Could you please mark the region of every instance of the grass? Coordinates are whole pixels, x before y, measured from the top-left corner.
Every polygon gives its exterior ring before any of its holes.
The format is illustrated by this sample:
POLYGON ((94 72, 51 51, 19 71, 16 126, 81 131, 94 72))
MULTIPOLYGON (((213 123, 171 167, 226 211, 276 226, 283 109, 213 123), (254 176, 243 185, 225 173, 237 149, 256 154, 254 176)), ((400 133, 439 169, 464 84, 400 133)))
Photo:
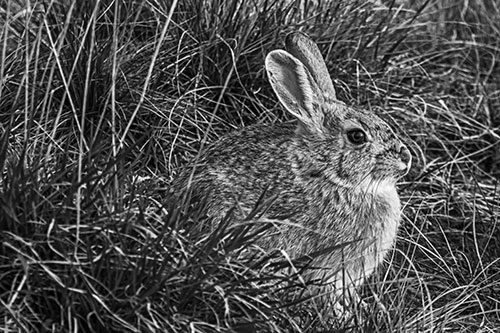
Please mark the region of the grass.
POLYGON ((467 1, 358 1, 316 2, 275 0, 235 1, 89 1, 85 2, 8 0, 0 3, 0 187, 0 326, 3 332, 123 332, 165 331, 169 332, 338 331, 351 327, 353 331, 380 332, 494 332, 500 325, 500 241, 500 173, 500 11, 494 0, 478 3, 467 1), (385 267, 368 281, 361 292, 367 307, 353 310, 356 318, 350 324, 335 316, 324 300, 305 296, 299 268, 282 252, 266 253, 253 244, 266 228, 253 228, 260 208, 248 220, 233 224, 230 213, 219 229, 201 234, 196 227, 205 221, 203 206, 189 207, 166 201, 168 185, 179 169, 205 145, 235 128, 255 123, 269 123, 287 120, 270 88, 263 69, 264 57, 270 50, 281 47, 286 33, 298 29, 309 33, 320 45, 341 100, 374 110, 388 121, 410 146, 415 163, 411 173, 399 185, 405 216, 397 244, 385 267))

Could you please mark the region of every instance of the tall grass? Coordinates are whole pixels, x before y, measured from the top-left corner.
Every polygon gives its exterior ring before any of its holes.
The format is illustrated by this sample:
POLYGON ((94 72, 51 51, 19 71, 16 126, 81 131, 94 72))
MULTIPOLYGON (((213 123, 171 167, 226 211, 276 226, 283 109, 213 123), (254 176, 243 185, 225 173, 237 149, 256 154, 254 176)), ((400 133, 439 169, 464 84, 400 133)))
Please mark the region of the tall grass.
POLYGON ((242 1, 46 1, 8 0, 0 3, 0 165, 2 173, 0 180, 0 326, 4 332, 149 331, 188 332, 236 331, 311 332, 347 329, 370 332, 447 331, 491 332, 500 326, 499 291, 500 141, 499 9, 494 0, 478 3, 466 1, 334 1, 330 2, 270 0, 242 1), (340 99, 370 109, 384 117, 411 146, 416 164, 400 187, 405 216, 397 244, 387 264, 361 290, 365 307, 352 309, 353 321, 337 315, 324 298, 309 295, 298 264, 282 252, 266 253, 253 243, 267 228, 259 216, 265 202, 247 220, 236 224, 229 214, 219 229, 201 234, 197 226, 206 222, 204 203, 194 208, 167 201, 169 183, 178 170, 205 145, 239 126, 288 120, 273 95, 262 68, 268 51, 282 46, 285 34, 298 29, 310 34, 324 53, 340 99))

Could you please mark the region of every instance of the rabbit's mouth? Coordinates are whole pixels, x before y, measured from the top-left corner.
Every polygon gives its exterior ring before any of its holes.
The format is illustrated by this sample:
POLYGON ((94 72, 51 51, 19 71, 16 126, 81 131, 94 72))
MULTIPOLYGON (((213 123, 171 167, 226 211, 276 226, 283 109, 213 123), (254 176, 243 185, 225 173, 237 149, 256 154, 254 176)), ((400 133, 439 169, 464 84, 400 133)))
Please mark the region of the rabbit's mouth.
POLYGON ((407 175, 409 172, 411 168, 411 160, 409 161, 398 161, 397 165, 398 167, 398 175, 399 177, 403 177, 407 175))

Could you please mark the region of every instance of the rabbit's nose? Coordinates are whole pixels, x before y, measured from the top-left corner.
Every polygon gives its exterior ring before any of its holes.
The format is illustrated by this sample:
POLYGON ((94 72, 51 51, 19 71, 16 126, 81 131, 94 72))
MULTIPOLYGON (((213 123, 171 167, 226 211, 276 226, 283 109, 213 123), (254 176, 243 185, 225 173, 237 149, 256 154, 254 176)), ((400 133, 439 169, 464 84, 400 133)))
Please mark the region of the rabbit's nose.
POLYGON ((406 146, 400 142, 396 143, 396 150, 399 154, 402 162, 406 165, 407 170, 409 170, 411 165, 411 160, 412 158, 410 152, 406 146))

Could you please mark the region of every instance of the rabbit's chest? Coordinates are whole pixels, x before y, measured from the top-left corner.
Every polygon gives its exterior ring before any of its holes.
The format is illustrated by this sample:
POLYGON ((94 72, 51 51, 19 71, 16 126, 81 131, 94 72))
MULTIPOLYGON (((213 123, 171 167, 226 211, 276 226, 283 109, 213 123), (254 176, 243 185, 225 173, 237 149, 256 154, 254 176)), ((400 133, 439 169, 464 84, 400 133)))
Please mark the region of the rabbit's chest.
POLYGON ((400 200, 394 185, 382 183, 373 188, 369 188, 357 194, 350 193, 337 195, 331 198, 330 203, 323 206, 322 215, 324 221, 319 229, 323 230, 325 235, 331 236, 336 239, 340 239, 346 242, 352 242, 356 243, 356 250, 364 249, 369 252, 373 253, 374 257, 384 256, 388 249, 390 249, 395 240, 399 224, 401 212, 400 200))
POLYGON ((376 251, 380 253, 383 256, 387 250, 391 247, 395 240, 400 221, 401 213, 401 206, 399 197, 394 186, 387 186, 385 187, 380 187, 377 192, 375 192, 373 197, 374 203, 372 206, 373 224, 373 235, 377 247, 376 251))
POLYGON ((365 201, 358 202, 360 212, 364 212, 357 216, 353 216, 355 223, 357 229, 353 241, 360 240, 353 248, 353 257, 360 258, 353 263, 351 275, 361 277, 371 275, 375 268, 382 263, 384 258, 393 245, 395 240, 400 222, 401 209, 399 197, 397 193, 394 185, 390 186, 380 186, 369 196, 367 196, 365 201))

